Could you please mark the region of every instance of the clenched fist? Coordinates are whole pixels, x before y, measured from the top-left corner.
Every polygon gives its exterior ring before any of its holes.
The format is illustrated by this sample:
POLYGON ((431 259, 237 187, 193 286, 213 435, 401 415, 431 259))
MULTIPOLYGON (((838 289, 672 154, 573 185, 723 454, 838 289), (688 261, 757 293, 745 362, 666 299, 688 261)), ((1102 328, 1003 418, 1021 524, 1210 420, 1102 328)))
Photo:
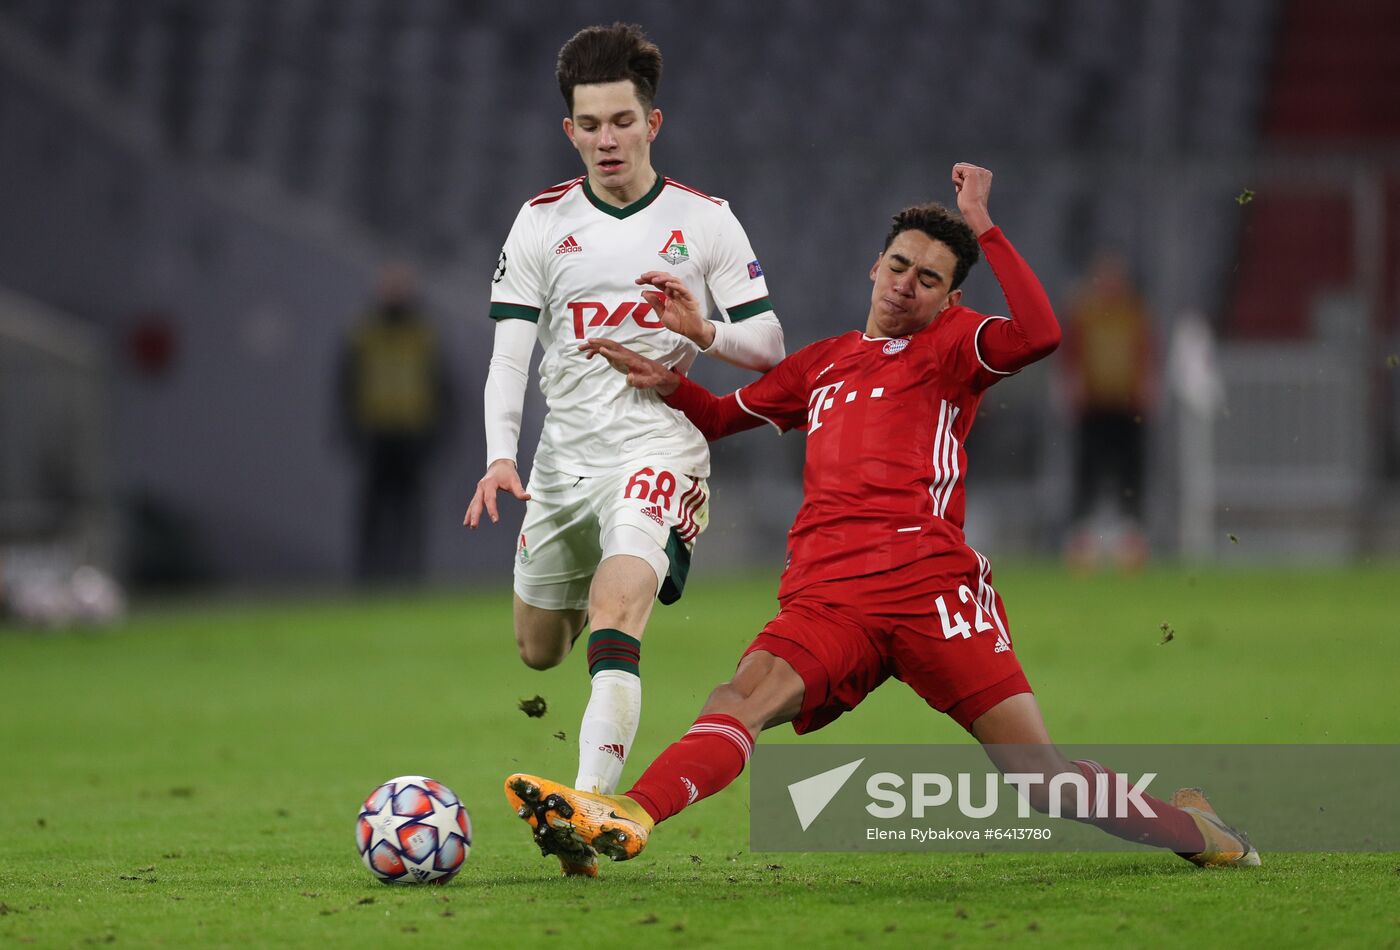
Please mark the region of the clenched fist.
POLYGON ((968 163, 960 163, 953 165, 951 176, 957 195, 957 206, 965 221, 978 236, 993 227, 987 208, 993 174, 990 170, 968 163))

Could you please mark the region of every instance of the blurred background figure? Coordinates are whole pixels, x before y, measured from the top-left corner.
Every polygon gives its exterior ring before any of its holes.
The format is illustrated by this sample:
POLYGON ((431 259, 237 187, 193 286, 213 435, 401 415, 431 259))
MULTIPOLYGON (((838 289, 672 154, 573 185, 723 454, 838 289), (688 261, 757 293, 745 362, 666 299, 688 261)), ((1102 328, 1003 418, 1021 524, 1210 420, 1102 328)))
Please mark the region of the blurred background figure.
POLYGON ((1209 321, 1200 312, 1187 310, 1175 320, 1163 362, 1165 390, 1170 390, 1173 402, 1178 450, 1176 454, 1178 491, 1180 499, 1178 510, 1178 553, 1183 559, 1206 560, 1214 555, 1217 513, 1215 421, 1225 408, 1226 385, 1219 368, 1218 344, 1209 321))
POLYGON ((351 333, 343 354, 340 378, 340 404, 343 429, 360 468, 355 563, 356 579, 363 583, 408 583, 423 578, 425 530, 425 472, 444 427, 448 402, 448 381, 437 334, 421 312, 413 269, 395 261, 382 269, 376 301, 351 333))
POLYGON ((1065 337, 1061 360, 1073 413, 1075 435, 1070 532, 1065 556, 1073 569, 1091 569, 1101 556, 1112 555, 1123 570, 1138 570, 1147 559, 1148 548, 1144 526, 1144 482, 1147 418, 1154 400, 1155 370, 1151 315, 1134 285, 1127 260, 1119 250, 1106 248, 1096 256, 1088 275, 1064 313, 1065 337))

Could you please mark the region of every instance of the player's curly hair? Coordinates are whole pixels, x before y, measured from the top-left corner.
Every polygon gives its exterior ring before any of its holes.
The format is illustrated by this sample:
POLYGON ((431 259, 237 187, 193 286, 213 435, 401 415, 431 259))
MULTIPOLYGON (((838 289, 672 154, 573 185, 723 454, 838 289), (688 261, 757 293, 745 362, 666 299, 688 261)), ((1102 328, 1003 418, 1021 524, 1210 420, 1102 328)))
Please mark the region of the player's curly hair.
POLYGON ((651 109, 659 86, 662 68, 662 56, 658 47, 647 38, 641 26, 617 22, 610 26, 592 26, 579 31, 561 48, 557 61, 556 74, 561 92, 571 115, 573 110, 573 92, 576 85, 616 82, 626 80, 632 81, 645 112, 651 109))
POLYGON ((942 242, 950 248, 957 258, 957 263, 949 290, 958 288, 980 258, 980 248, 975 235, 959 214, 937 203, 931 202, 906 208, 893 217, 891 228, 885 239, 884 250, 888 248, 897 235, 904 231, 914 229, 920 230, 931 238, 942 242))

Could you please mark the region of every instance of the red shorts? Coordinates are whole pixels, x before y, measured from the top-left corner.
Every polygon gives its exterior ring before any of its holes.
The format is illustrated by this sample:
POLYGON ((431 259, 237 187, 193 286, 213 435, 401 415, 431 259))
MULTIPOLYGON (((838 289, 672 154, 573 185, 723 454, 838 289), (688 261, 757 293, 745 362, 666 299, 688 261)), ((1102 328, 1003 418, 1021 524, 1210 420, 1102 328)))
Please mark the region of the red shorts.
POLYGON ((986 559, 967 547, 882 573, 811 584, 780 602, 780 611, 744 652, 766 651, 787 661, 805 681, 803 708, 792 725, 799 735, 819 729, 854 708, 890 675, 905 682, 933 708, 950 715, 965 728, 1003 699, 1031 690, 1013 650, 1001 597, 992 589, 990 567, 986 559))

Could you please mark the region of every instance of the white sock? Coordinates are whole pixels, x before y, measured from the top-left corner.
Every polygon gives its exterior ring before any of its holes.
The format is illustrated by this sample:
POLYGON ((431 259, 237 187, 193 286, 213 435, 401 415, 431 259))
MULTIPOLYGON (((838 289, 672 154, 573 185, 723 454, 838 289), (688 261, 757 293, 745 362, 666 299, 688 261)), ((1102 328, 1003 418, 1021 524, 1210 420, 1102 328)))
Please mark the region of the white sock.
POLYGON ((592 692, 579 729, 579 770, 574 785, 578 789, 609 794, 615 793, 638 728, 641 706, 641 684, 639 676, 629 672, 608 669, 599 671, 592 679, 592 692))

